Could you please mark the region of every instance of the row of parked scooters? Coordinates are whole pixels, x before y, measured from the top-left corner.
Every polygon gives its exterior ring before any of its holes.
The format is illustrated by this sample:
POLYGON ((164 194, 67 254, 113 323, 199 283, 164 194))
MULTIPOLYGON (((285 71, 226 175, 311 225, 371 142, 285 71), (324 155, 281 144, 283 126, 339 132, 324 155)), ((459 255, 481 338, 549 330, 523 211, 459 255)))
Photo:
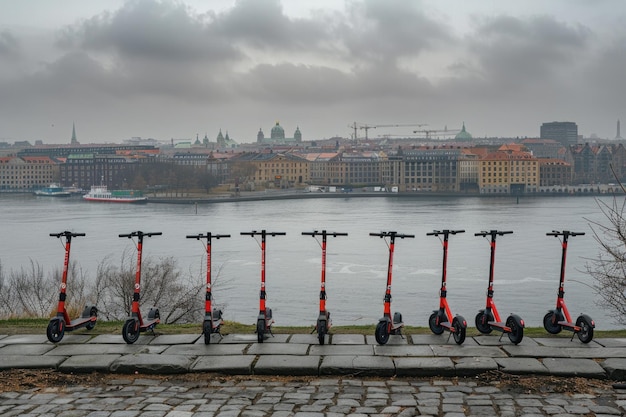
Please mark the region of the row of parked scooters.
MULTIPOLYGON (((475 236, 485 237, 489 242, 491 253, 486 305, 475 317, 476 328, 484 335, 496 331, 506 334, 512 343, 518 344, 522 341, 525 323, 517 314, 512 314, 503 322, 494 302, 494 268, 497 237, 514 233, 511 231, 490 230, 478 232, 475 236)), ((562 247, 561 267, 556 307, 548 311, 543 320, 544 327, 550 334, 557 334, 564 330, 570 331, 584 343, 592 341, 595 323, 587 314, 581 314, 574 323, 564 301, 565 268, 568 239, 585 233, 564 230, 548 232, 547 236, 559 237, 562 247)), ((65 307, 67 279, 72 238, 86 235, 67 231, 49 235, 64 240, 65 254, 57 313, 50 321, 47 328, 47 338, 54 343, 61 342, 65 332, 81 328, 94 329, 97 319, 97 306, 87 305, 79 318, 71 320, 65 307)), ((449 237, 466 231, 445 229, 432 231, 426 235, 439 238, 443 248, 443 260, 439 308, 429 316, 429 327, 434 334, 439 335, 447 331, 460 346, 466 339, 467 321, 462 316, 453 314, 447 300, 447 262, 449 237)), ((131 312, 122 329, 122 336, 126 343, 131 344, 137 341, 141 332, 152 331, 160 321, 159 309, 155 307, 151 308, 145 320, 140 311, 141 268, 143 243, 145 237, 159 236, 163 233, 137 231, 127 234, 119 234, 120 238, 136 239, 137 257, 134 291, 131 312)), ((388 260, 387 283, 384 298, 384 312, 375 329, 375 340, 382 345, 387 344, 391 335, 402 335, 403 322, 401 313, 397 312, 391 315, 391 291, 393 258, 396 240, 416 237, 394 231, 386 231, 368 234, 385 240, 388 247, 388 260)), ((207 257, 206 280, 205 313, 202 328, 205 344, 211 344, 211 335, 220 333, 223 324, 222 311, 212 307, 211 274, 211 249, 213 240, 231 237, 226 234, 214 234, 210 233, 185 236, 203 242, 207 257)), ((319 298, 319 312, 313 332, 317 333, 319 343, 323 346, 332 325, 329 312, 326 308, 326 251, 328 238, 349 235, 344 233, 323 231, 302 232, 302 235, 315 237, 322 249, 321 283, 319 298)), ((261 251, 261 282, 259 312, 256 323, 257 341, 261 343, 272 334, 273 317, 271 309, 266 306, 265 273, 266 262, 265 258, 267 237, 286 235, 286 233, 262 231, 240 232, 259 240, 261 251)))

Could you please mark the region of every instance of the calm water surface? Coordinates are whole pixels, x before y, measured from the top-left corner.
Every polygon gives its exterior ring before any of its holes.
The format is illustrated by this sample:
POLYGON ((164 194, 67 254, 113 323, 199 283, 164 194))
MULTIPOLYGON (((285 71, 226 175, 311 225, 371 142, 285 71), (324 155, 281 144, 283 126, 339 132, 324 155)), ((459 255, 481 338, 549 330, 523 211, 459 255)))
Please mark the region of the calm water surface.
POLYGON ((406 325, 427 326, 430 313, 437 308, 441 275, 442 247, 438 238, 425 235, 435 229, 465 229, 466 233, 450 237, 448 267, 448 300, 454 314, 463 315, 472 327, 477 310, 484 307, 489 267, 489 242, 473 233, 489 229, 514 230, 514 234, 498 237, 495 270, 495 301, 502 316, 517 312, 529 326, 541 327, 543 315, 555 305, 560 265, 561 247, 559 240, 545 235, 554 229, 587 232, 585 236, 570 238, 567 266, 566 300, 572 316, 585 312, 595 319, 599 330, 619 327, 610 321, 610 314, 597 304, 599 300, 588 286, 593 284, 592 278, 583 272, 587 258, 594 258, 600 250, 591 233, 590 221, 606 222, 594 197, 492 198, 344 198, 220 203, 200 205, 149 204, 141 206, 83 202, 79 198, 63 199, 0 195, 0 208, 4 238, 0 242, 0 259, 5 271, 27 267, 32 259, 48 271, 62 267, 64 249, 57 239, 48 235, 66 230, 86 233, 86 237, 73 239, 71 259, 91 276, 95 275, 98 263, 108 256, 117 265, 124 251, 135 250, 132 242, 117 235, 134 231, 162 232, 163 236, 144 239, 144 257, 174 256, 181 270, 203 282, 206 255, 200 243, 184 236, 204 232, 231 234, 231 238, 214 241, 212 254, 215 301, 223 307, 226 319, 254 324, 258 310, 261 252, 257 240, 239 233, 255 230, 286 232, 286 236, 268 237, 266 263, 268 306, 272 308, 277 325, 313 325, 317 316, 321 259, 320 245, 311 236, 301 236, 304 231, 323 230, 349 233, 347 237, 329 238, 327 260, 327 306, 335 325, 375 323, 382 314, 389 249, 382 238, 370 237, 368 233, 393 230, 405 234, 415 234, 415 239, 396 240, 393 271, 392 310, 402 312, 406 325))

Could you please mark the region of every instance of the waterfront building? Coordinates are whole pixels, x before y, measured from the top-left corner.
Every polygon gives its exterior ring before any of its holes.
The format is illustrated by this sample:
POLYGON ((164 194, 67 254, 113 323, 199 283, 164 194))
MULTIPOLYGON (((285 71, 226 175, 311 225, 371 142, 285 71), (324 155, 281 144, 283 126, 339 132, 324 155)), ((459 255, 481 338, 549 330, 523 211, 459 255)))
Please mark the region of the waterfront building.
MULTIPOLYGON (((554 158, 539 158, 540 179, 540 187, 554 187, 571 185, 572 183, 573 174, 572 165, 560 159, 554 158)), ((554 191, 555 192, 559 191, 555 187, 554 191)))
POLYGON ((402 175, 400 182, 402 190, 407 191, 419 191, 452 192, 459 191, 458 172, 458 166, 463 150, 456 148, 452 149, 448 148, 419 148, 417 149, 404 150, 402 156, 403 166, 402 175))
MULTIPOLYGON (((381 162, 387 159, 387 155, 382 151, 376 152, 367 151, 363 152, 343 152, 339 159, 339 166, 341 175, 337 178, 337 185, 355 186, 382 185, 383 183, 381 173, 381 162)), ((333 178, 332 184, 335 178, 333 178)))
POLYGON ((572 122, 558 122, 549 122, 541 124, 540 133, 540 139, 551 139, 556 141, 565 146, 574 145, 578 143, 578 128, 576 123, 572 122))
POLYGON ((59 161, 47 156, 25 156, 23 157, 0 157, 0 190, 5 191, 30 191, 48 186, 59 178, 59 161))
POLYGON ((306 159, 291 153, 283 153, 265 152, 263 153, 245 153, 237 155, 232 159, 233 169, 235 169, 235 165, 240 165, 245 164, 253 167, 247 177, 256 184, 272 187, 281 188, 285 188, 302 185, 310 182, 308 163, 306 159))
POLYGON ((340 152, 322 152, 320 153, 307 153, 301 156, 308 161, 310 179, 310 183, 316 185, 329 185, 332 183, 330 171, 328 168, 331 161, 338 161, 340 156, 340 152))
POLYGON ((79 188, 88 189, 94 185, 105 185, 112 189, 128 188, 127 182, 133 175, 139 163, 139 159, 135 157, 131 157, 123 155, 97 154, 73 154, 68 157, 60 167, 60 181, 62 185, 73 184, 79 188))
POLYGON ((479 187, 480 193, 487 194, 515 194, 527 192, 537 192, 539 185, 539 164, 537 159, 529 152, 521 151, 519 147, 508 145, 504 145, 497 151, 491 153, 480 159, 479 164, 479 187))

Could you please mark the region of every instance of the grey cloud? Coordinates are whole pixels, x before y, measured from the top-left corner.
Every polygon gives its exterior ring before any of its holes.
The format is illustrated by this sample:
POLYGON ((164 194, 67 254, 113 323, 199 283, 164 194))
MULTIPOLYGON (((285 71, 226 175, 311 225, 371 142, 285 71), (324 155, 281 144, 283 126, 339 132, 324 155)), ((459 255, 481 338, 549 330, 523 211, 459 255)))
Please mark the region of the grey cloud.
POLYGON ((186 61, 229 60, 238 58, 240 54, 224 39, 212 37, 207 28, 207 16, 196 15, 188 8, 182 4, 149 0, 135 0, 127 3, 117 11, 104 13, 65 29, 60 36, 58 44, 66 48, 77 47, 89 50, 117 53, 125 59, 145 59, 157 61, 186 61))
POLYGON ((575 66, 581 54, 587 49, 591 34, 590 30, 578 24, 572 25, 558 21, 551 17, 536 17, 523 19, 505 16, 501 16, 496 18, 485 20, 475 33, 469 40, 469 47, 481 70, 485 79, 491 80, 495 88, 527 88, 527 83, 547 83, 563 81, 563 71, 571 72, 571 67, 575 66))
POLYGON ((11 58, 15 57, 19 55, 19 45, 18 41, 12 34, 7 31, 2 31, 0 34, 0 57, 4 57, 11 58))

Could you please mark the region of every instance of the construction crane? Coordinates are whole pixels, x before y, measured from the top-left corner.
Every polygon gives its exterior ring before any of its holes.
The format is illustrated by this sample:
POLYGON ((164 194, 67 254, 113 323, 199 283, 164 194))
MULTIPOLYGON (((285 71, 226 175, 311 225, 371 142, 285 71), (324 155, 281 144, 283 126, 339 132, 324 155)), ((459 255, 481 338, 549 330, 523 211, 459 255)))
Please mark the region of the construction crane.
POLYGON ((431 139, 432 135, 443 136, 447 136, 456 135, 462 131, 457 129, 453 130, 450 130, 446 128, 442 129, 428 129, 416 130, 412 132, 415 133, 424 133, 426 139, 431 139))
POLYGON ((357 139, 357 129, 365 130, 365 139, 368 140, 368 133, 369 129, 373 129, 387 127, 412 127, 416 126, 418 127, 427 126, 427 124, 383 124, 375 125, 363 124, 355 122, 354 121, 353 125, 349 125, 349 127, 354 129, 354 138, 357 139))

